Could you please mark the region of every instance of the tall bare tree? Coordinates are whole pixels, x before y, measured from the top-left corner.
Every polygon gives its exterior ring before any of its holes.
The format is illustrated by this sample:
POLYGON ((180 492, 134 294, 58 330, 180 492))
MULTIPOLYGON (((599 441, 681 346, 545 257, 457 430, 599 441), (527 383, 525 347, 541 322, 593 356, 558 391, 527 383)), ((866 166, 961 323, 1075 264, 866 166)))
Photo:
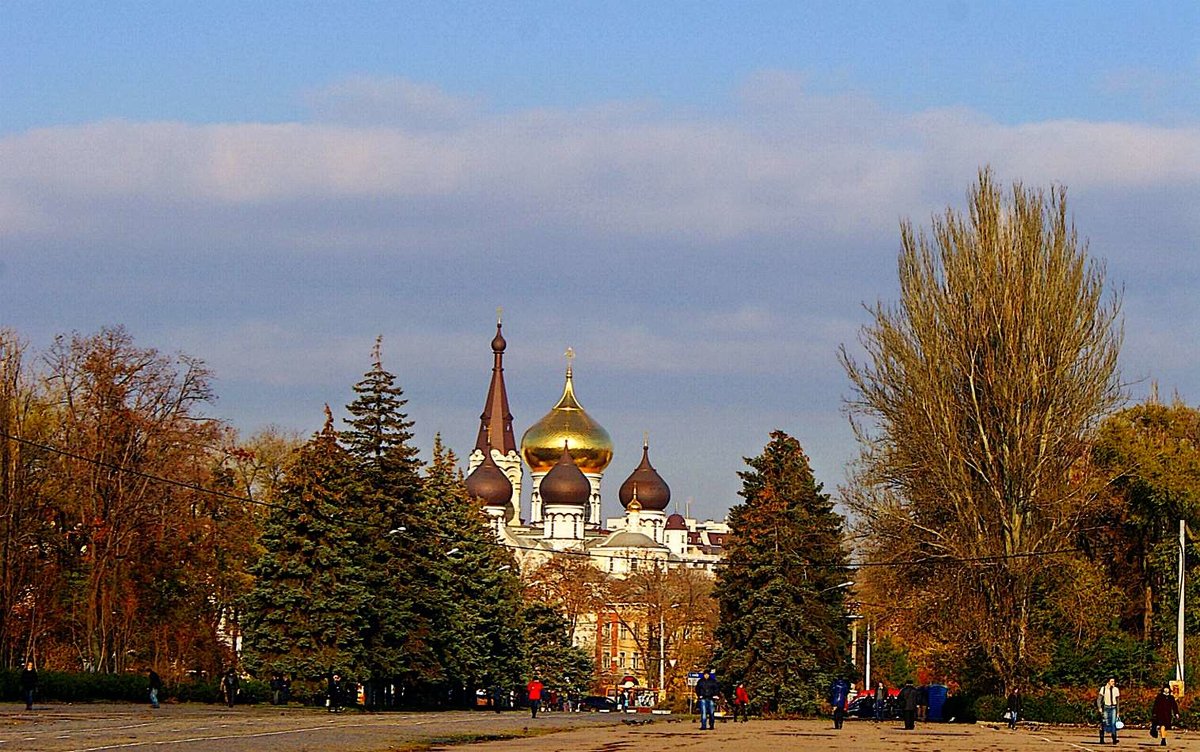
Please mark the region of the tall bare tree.
MULTIPOLYGON (((56 469, 60 525, 71 542, 71 638, 83 667, 107 673, 124 670, 132 660, 158 660, 164 649, 159 643, 147 648, 143 637, 152 622, 172 621, 169 611, 182 606, 180 592, 204 591, 201 572, 187 565, 195 552, 196 527, 205 528, 216 512, 212 497, 157 480, 164 477, 194 485, 209 482, 214 461, 210 451, 219 434, 219 423, 204 418, 199 409, 212 397, 208 371, 201 362, 183 355, 172 357, 135 346, 131 336, 121 327, 104 329, 92 336, 58 337, 46 357, 49 387, 59 418, 54 444, 66 449, 56 469)), ((175 629, 160 633, 180 637, 180 620, 175 629)))
POLYGON ((843 346, 840 357, 855 390, 847 404, 864 453, 857 490, 847 498, 867 536, 865 555, 876 560, 900 560, 890 571, 917 598, 937 608, 946 637, 981 649, 1005 687, 1020 685, 1030 676, 1036 640, 1031 621, 1037 587, 1048 582, 1053 553, 1069 548, 1088 492, 1072 475, 1081 465, 1085 437, 1101 416, 1123 402, 1116 361, 1122 337, 1119 296, 1106 289, 1104 268, 1090 259, 1068 215, 1065 189, 1031 190, 1018 183, 1005 192, 985 169, 970 192, 967 215, 951 209, 933 219, 931 234, 903 222, 899 263, 900 301, 895 305, 877 304, 859 338, 866 355, 860 361, 843 346))
POLYGON ((53 553, 54 535, 47 525, 49 503, 44 488, 49 471, 49 459, 41 446, 53 423, 35 375, 25 361, 26 343, 13 331, 0 328, 0 666, 23 665, 24 659, 38 657, 38 639, 44 627, 51 597, 60 574, 53 553))

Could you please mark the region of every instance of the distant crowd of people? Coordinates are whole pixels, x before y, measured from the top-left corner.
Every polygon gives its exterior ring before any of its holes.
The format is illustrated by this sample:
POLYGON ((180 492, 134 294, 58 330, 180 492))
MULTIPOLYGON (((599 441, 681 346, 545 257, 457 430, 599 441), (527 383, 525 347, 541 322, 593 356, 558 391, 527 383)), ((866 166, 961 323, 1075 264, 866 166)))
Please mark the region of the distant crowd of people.
MULTIPOLYGON (((830 686, 828 697, 835 729, 840 729, 853 708, 859 718, 873 718, 876 722, 899 718, 907 730, 914 729, 918 720, 925 720, 930 703, 929 687, 916 687, 910 680, 894 693, 880 681, 871 693, 858 692, 846 678, 838 678, 830 686)), ((737 684, 730 702, 726 702, 715 673, 710 669, 702 672, 694 688, 701 730, 714 730, 718 702, 732 707, 732 722, 749 720, 752 699, 744 684, 737 684)), ((1113 676, 1097 690, 1096 707, 1099 717, 1099 743, 1118 743, 1118 733, 1124 726, 1121 716, 1121 692, 1113 676)), ((1171 685, 1167 683, 1156 696, 1150 709, 1151 735, 1164 747, 1181 717, 1171 685)), ((536 719, 548 699, 549 707, 560 710, 580 709, 581 703, 567 695, 559 696, 549 692, 536 673, 524 688, 531 718, 536 719)), ((329 675, 326 686, 326 706, 331 714, 357 703, 357 684, 345 682, 340 672, 334 671, 329 675)), ((28 661, 20 676, 19 685, 27 711, 33 711, 39 675, 33 661, 28 661)), ((222 699, 229 708, 235 707, 240 691, 240 678, 236 669, 231 667, 221 676, 219 684, 222 699)), ((287 705, 291 700, 291 676, 276 672, 270 679, 270 702, 274 705, 287 705)), ((1015 730, 1023 715, 1023 695, 1015 689, 1007 697, 1003 718, 1009 729, 1015 730)), ((147 672, 147 690, 150 707, 160 708, 159 695, 163 687, 162 679, 152 667, 147 672)), ((516 703, 512 694, 493 689, 487 699, 497 712, 516 703)), ((621 712, 632 705, 633 694, 627 689, 620 689, 612 706, 621 712)))

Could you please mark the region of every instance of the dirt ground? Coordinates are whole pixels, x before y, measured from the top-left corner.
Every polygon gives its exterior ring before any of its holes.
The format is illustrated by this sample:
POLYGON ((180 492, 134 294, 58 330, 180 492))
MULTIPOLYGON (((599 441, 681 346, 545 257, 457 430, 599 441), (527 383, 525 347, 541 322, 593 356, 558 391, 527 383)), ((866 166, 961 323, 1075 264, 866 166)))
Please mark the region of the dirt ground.
MULTIPOLYGON (((470 748, 482 752, 652 752, 739 750, 763 750, 767 752, 803 752, 838 749, 859 752, 953 752, 981 750, 1027 752, 1048 752, 1054 750, 1090 750, 1113 749, 1110 745, 1099 746, 1098 729, 1041 727, 1027 723, 1013 732, 999 724, 954 725, 921 723, 914 731, 905 731, 901 724, 847 721, 842 731, 834 730, 830 721, 753 721, 743 724, 719 723, 716 730, 701 732, 695 723, 663 721, 651 725, 585 729, 535 738, 483 744, 470 748)), ((1161 748, 1144 728, 1122 731, 1118 748, 1161 748)), ((1169 749, 1200 749, 1200 740, 1193 734, 1170 739, 1169 749)))
MULTIPOLYGON (((693 719, 605 714, 544 714, 535 721, 523 713, 449 712, 443 713, 331 714, 312 708, 239 707, 234 709, 197 705, 164 705, 158 712, 141 705, 43 705, 27 714, 20 705, 0 710, 0 752, 99 752, 113 750, 169 750, 173 752, 391 752, 398 750, 469 750, 473 752, 655 752, 733 750, 763 750, 767 752, 802 752, 830 750, 926 752, 1084 750, 1112 749, 1098 744, 1096 729, 1045 727, 1027 723, 1014 732, 998 724, 956 725, 922 724, 914 731, 904 731, 897 722, 849 721, 837 732, 829 721, 753 721, 743 724, 719 723, 716 730, 701 732, 693 719), (458 746, 462 741, 490 737, 521 737, 458 746)), ((1120 748, 1160 748, 1144 729, 1125 729, 1121 736, 1120 748)), ((1170 741, 1170 748, 1200 750, 1200 734, 1183 733, 1170 741)))

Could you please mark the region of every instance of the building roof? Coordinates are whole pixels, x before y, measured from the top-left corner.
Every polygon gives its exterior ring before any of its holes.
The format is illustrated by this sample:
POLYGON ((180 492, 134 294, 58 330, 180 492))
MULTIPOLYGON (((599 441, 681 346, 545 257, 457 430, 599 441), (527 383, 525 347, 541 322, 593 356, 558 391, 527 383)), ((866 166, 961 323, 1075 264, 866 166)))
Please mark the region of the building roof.
POLYGON ((566 442, 564 442, 559 460, 540 482, 539 491, 544 505, 574 506, 587 507, 591 494, 591 485, 575 462, 566 442))
POLYGON ((653 539, 641 532, 625 531, 619 531, 604 541, 603 546, 609 548, 649 548, 666 550, 666 547, 658 543, 653 539))
POLYGON ((507 345, 503 336, 501 322, 497 321, 496 334, 491 343, 494 356, 494 362, 491 381, 481 418, 475 449, 488 454, 488 445, 498 450, 503 456, 516 451, 517 446, 512 425, 513 417, 510 411, 503 375, 502 357, 507 345))
POLYGON ((465 484, 467 490, 471 497, 480 499, 485 506, 507 508, 511 501, 513 489, 511 482, 495 462, 491 454, 490 447, 485 447, 484 459, 466 479, 465 484))
POLYGON ((618 497, 623 507, 628 507, 635 493, 642 509, 650 511, 661 511, 667 509, 671 496, 670 488, 650 463, 648 457, 648 443, 644 441, 642 461, 619 488, 618 497))
MULTIPOLYGON (((521 442, 521 453, 531 471, 535 473, 548 471, 554 465, 565 440, 569 444, 576 464, 581 471, 589 473, 602 473, 611 461, 613 453, 613 444, 608 432, 585 411, 575 397, 573 386, 573 369, 568 363, 563 393, 556 405, 536 423, 526 430, 521 442)), ((568 358, 573 357, 573 352, 568 349, 568 358)))

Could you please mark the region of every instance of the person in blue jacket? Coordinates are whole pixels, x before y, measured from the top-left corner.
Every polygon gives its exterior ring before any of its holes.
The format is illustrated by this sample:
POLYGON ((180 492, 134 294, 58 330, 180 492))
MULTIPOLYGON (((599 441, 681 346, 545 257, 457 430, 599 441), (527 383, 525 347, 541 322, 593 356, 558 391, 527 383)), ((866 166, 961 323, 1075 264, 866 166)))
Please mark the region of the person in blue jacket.
POLYGON ((847 679, 840 677, 831 685, 830 691, 829 701, 833 709, 834 729, 841 729, 844 721, 849 697, 850 685, 847 679))

